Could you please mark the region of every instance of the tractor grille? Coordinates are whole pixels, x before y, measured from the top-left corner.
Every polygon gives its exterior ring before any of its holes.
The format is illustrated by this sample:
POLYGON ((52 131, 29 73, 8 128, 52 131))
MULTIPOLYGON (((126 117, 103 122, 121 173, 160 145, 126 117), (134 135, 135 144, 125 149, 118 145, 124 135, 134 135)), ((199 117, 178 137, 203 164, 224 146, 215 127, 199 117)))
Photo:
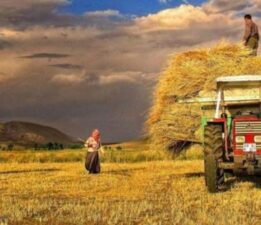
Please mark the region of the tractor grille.
POLYGON ((261 135, 261 121, 250 121, 246 122, 236 122, 235 127, 236 134, 242 134, 253 133, 251 134, 260 133, 261 135))
MULTIPOLYGON (((236 144, 236 149, 241 150, 243 150, 243 144, 236 144)), ((257 148, 258 150, 261 149, 261 144, 257 144, 257 148)))

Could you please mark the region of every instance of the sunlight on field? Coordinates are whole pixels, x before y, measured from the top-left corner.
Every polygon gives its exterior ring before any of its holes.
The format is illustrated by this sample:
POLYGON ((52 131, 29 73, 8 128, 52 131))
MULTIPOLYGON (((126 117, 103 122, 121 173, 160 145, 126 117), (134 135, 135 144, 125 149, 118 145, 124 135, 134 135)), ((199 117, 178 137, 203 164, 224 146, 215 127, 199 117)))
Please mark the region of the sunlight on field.
POLYGON ((101 225, 106 224, 144 224, 148 225, 155 224, 189 224, 243 224, 260 225, 261 215, 260 211, 261 205, 261 194, 260 183, 238 179, 231 188, 224 192, 217 194, 210 194, 205 190, 203 172, 203 164, 202 160, 186 161, 178 161, 147 162, 131 164, 102 164, 103 172, 99 175, 90 175, 85 172, 82 163, 66 163, 26 164, 8 163, 0 165, 0 224, 78 224, 97 224, 101 225))

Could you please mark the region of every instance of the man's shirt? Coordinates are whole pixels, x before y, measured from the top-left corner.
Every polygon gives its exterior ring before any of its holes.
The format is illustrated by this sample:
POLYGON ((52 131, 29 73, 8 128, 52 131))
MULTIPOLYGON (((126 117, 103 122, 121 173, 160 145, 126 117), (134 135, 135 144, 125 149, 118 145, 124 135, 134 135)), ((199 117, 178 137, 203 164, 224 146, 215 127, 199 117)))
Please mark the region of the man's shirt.
POLYGON ((254 35, 259 35, 259 33, 257 25, 253 22, 251 23, 247 25, 246 25, 245 29, 244 40, 246 41, 251 37, 256 36, 254 35))

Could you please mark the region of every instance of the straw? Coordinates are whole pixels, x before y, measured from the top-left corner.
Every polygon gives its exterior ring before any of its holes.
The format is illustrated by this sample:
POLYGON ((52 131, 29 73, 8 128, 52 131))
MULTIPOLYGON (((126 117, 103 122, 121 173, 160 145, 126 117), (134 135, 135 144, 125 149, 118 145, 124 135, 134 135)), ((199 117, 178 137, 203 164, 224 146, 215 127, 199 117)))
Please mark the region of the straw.
POLYGON ((212 48, 208 49, 201 49, 177 54, 170 57, 168 65, 163 71, 159 77, 159 81, 154 93, 154 103, 150 111, 148 119, 146 124, 153 148, 163 148, 167 149, 171 146, 175 146, 176 143, 185 142, 202 142, 201 134, 200 123, 201 114, 199 105, 192 105, 179 103, 179 100, 184 100, 192 97, 205 96, 214 96, 216 89, 216 78, 220 76, 227 76, 253 74, 257 74, 261 75, 261 57, 249 57, 250 51, 243 46, 238 44, 232 44, 227 42, 223 42, 212 48))

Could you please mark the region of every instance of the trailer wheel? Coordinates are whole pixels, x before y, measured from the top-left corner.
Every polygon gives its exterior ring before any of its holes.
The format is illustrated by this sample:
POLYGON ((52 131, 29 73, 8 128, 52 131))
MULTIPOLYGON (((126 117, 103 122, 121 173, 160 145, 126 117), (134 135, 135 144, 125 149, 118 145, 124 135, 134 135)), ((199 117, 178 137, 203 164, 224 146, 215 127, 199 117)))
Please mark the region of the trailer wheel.
POLYGON ((208 125, 205 127, 204 142, 204 161, 205 177, 206 185, 207 187, 209 192, 213 193, 218 191, 220 187, 224 182, 224 170, 218 167, 218 162, 223 161, 223 147, 222 130, 222 126, 218 125, 208 125))

